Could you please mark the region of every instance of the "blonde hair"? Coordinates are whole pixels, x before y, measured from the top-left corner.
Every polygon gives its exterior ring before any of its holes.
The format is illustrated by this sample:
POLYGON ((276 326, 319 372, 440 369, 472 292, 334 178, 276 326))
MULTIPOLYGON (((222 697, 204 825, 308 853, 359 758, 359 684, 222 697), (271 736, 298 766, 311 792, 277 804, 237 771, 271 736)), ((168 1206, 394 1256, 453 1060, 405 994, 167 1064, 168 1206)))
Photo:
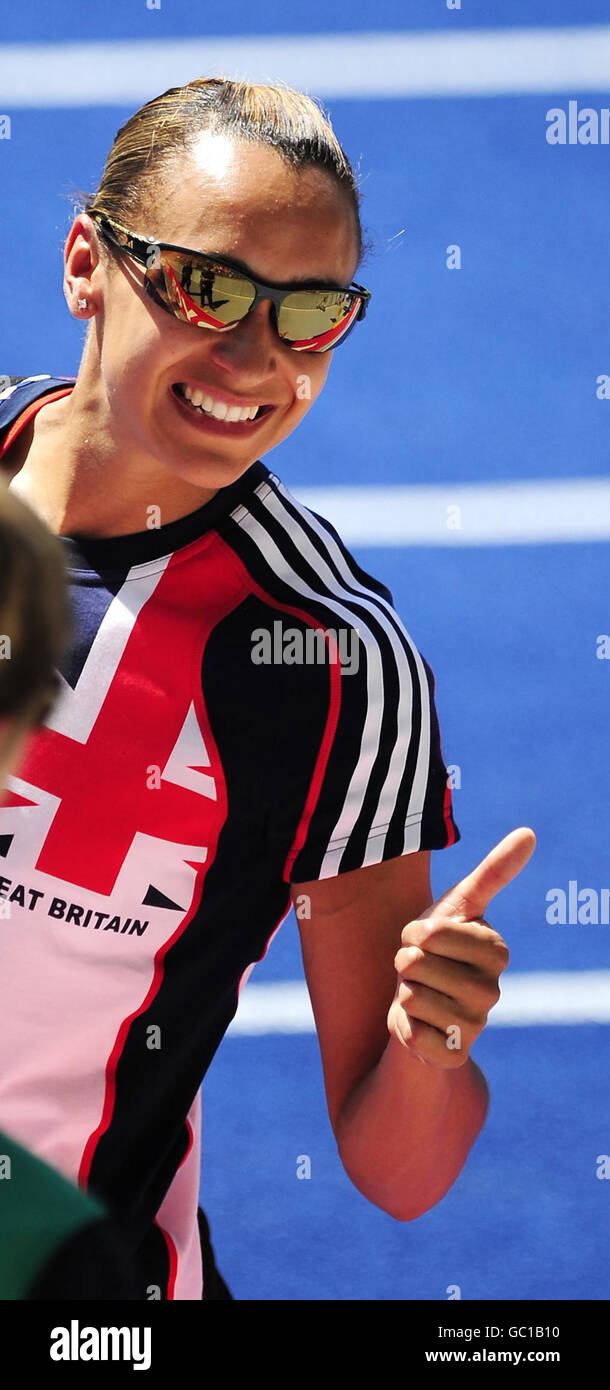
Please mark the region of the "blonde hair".
POLYGON ((275 149, 294 170, 310 167, 326 170, 345 193, 353 214, 360 262, 373 244, 364 240, 360 216, 361 195, 352 166, 335 135, 328 117, 313 98, 284 84, 264 85, 217 76, 194 79, 182 86, 172 88, 145 104, 119 129, 107 158, 97 191, 93 194, 78 192, 77 197, 90 210, 99 210, 133 231, 141 230, 136 224, 154 208, 161 176, 173 162, 182 158, 202 130, 226 134, 240 140, 256 142, 275 149))
POLYGON ((10 718, 23 727, 40 724, 54 703, 59 685, 56 669, 71 628, 71 616, 68 606, 66 571, 60 543, 27 505, 10 492, 4 478, 0 477, 0 641, 2 645, 0 664, 0 718, 10 718))

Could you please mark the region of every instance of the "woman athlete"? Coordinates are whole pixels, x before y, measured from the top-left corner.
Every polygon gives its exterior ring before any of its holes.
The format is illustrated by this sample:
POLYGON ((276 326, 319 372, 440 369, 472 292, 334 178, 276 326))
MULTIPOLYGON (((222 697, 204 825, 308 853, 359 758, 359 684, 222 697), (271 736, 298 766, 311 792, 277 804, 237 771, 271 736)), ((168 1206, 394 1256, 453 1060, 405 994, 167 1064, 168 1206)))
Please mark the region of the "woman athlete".
POLYGON ((433 904, 429 852, 457 840, 435 706, 433 673, 405 631, 385 586, 360 568, 329 523, 300 505, 260 459, 298 427, 325 385, 333 351, 365 327, 368 291, 354 281, 363 250, 358 191, 351 167, 319 105, 293 90, 206 77, 167 92, 138 111, 117 134, 97 190, 73 221, 65 246, 65 295, 71 313, 89 324, 77 379, 40 374, 12 379, 0 402, 1 460, 11 487, 61 540, 69 573, 74 628, 54 708, 24 747, 0 811, 2 923, 0 1125, 111 1209, 135 1262, 142 1300, 231 1297, 214 1267, 200 1193, 200 1083, 236 1009, 240 987, 294 902, 322 1057, 329 1115, 344 1169, 362 1194, 400 1221, 411 1220, 437 1203, 455 1180, 485 1119, 486 1081, 468 1054, 497 998, 508 948, 483 917, 488 901, 527 862, 536 839, 527 827, 511 832, 468 877, 433 904))

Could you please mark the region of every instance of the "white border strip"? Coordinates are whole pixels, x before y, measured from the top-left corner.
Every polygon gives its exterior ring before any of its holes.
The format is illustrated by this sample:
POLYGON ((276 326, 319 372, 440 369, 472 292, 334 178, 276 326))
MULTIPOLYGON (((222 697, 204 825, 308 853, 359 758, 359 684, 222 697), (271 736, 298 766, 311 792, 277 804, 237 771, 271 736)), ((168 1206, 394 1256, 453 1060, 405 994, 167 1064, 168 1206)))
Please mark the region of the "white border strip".
POLYGON ((258 82, 282 81, 326 98, 360 99, 487 96, 610 90, 610 25, 593 25, 584 27, 512 28, 458 32, 373 32, 226 37, 222 36, 58 44, 13 44, 0 46, 0 108, 5 113, 18 106, 35 108, 110 105, 133 107, 166 89, 198 76, 221 73, 258 82))
POLYGON ((610 539, 610 479, 588 479, 506 482, 485 485, 367 486, 346 486, 292 489, 296 499, 334 525, 346 545, 377 546, 478 546, 602 541, 610 539))
MULTIPOLYGON (((502 998, 489 1014, 488 1025, 501 1027, 554 1026, 610 1023, 610 970, 604 971, 515 973, 501 978, 502 998)), ((299 982, 264 985, 248 985, 241 993, 238 1011, 228 1030, 228 1036, 258 1036, 270 1034, 302 1034, 315 1032, 314 1019, 306 984, 299 982)))

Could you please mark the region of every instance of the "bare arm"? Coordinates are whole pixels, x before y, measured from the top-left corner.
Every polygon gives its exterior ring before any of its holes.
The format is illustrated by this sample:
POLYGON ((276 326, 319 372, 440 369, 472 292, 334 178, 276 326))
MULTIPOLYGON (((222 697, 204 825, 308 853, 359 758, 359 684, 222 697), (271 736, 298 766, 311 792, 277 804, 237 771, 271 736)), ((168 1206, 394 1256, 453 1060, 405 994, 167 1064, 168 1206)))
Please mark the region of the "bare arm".
MULTIPOLYGON (((488 1103, 486 1080, 468 1054, 500 992, 496 981, 509 956, 501 937, 476 913, 474 922, 467 919, 474 902, 467 899, 465 884, 483 872, 482 866, 436 904, 432 904, 428 852, 419 852, 330 879, 293 885, 305 970, 319 1038, 329 1114, 343 1164, 352 1181, 369 1200, 400 1220, 412 1220, 438 1202, 456 1179, 484 1121, 488 1103), (448 1024, 459 1028, 459 1046, 452 1052, 447 1044, 448 1024), (302 914, 303 894, 309 902, 309 917, 302 914)), ((535 842, 532 831, 514 831, 483 863, 495 857, 492 896, 528 859, 535 842)), ((491 868, 486 867, 485 885, 489 888, 491 868)))

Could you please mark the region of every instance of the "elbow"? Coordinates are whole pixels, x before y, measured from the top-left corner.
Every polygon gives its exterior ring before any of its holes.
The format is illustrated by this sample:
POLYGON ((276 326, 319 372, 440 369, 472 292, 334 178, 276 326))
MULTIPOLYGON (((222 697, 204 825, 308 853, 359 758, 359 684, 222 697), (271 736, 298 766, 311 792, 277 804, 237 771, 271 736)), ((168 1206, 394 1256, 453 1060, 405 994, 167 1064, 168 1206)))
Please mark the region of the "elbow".
POLYGON ((362 1174, 344 1154, 338 1151, 344 1171, 352 1184, 366 1200, 400 1223, 408 1223, 416 1220, 437 1206, 451 1188, 460 1170, 452 1174, 447 1181, 434 1184, 427 1182, 425 1187, 420 1187, 410 1178, 403 1175, 397 1176, 394 1180, 376 1181, 372 1173, 362 1174))
POLYGON ((435 1114, 419 1123, 416 1109, 414 1118, 406 1111, 395 1124, 392 1114, 369 1114, 362 1104, 357 1112, 350 1099, 335 1121, 334 1132, 341 1163, 352 1184, 370 1202, 401 1223, 414 1221, 438 1205, 453 1186, 465 1164, 471 1149, 485 1122, 489 1100, 487 1084, 480 1070, 472 1062, 459 1083, 448 1088, 444 1106, 439 1103, 435 1114))
POLYGON ((399 1154, 390 1155, 379 1145, 362 1144, 354 1131, 344 1131, 337 1150, 344 1170, 354 1187, 371 1203, 400 1223, 415 1221, 437 1206, 452 1188, 463 1170, 472 1147, 483 1125, 485 1117, 485 1107, 482 1103, 479 1112, 474 1116, 467 1132, 447 1137, 443 1150, 442 1161, 431 1162, 430 1150, 423 1153, 416 1148, 406 1158, 403 1145, 399 1154))

